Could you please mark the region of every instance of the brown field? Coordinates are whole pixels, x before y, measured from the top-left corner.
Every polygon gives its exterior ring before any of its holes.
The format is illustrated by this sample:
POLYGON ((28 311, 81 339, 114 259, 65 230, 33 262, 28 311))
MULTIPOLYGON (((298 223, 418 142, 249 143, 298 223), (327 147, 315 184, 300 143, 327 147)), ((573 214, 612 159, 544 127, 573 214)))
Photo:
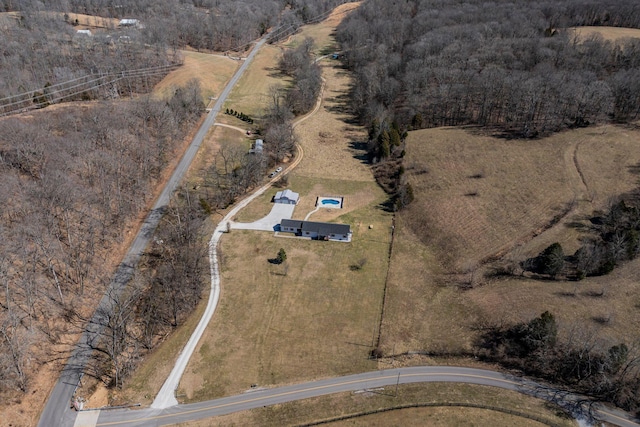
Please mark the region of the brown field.
MULTIPOLYGON (((104 29, 113 29, 117 27, 120 20, 115 18, 108 18, 90 15, 71 13, 67 13, 68 17, 68 22, 71 23, 77 20, 79 24, 74 28, 78 30, 83 29, 95 29, 99 28, 104 29)), ((60 12, 39 12, 47 16, 58 17, 62 20, 65 14, 60 12)), ((0 12, 0 17, 5 16, 15 18, 19 16, 19 12, 0 12)))
POLYGON ((569 28, 570 34, 573 33, 579 39, 585 39, 594 35, 600 35, 604 40, 614 41, 627 38, 640 38, 640 29, 615 27, 597 26, 586 26, 582 27, 577 27, 569 28))
POLYGON ((368 411, 397 407, 401 405, 420 403, 424 404, 455 403, 484 405, 498 410, 469 408, 460 406, 401 409, 322 424, 332 427, 347 426, 404 426, 408 425, 449 426, 461 425, 470 426, 524 426, 529 427, 551 425, 566 427, 575 426, 575 422, 540 400, 516 393, 488 387, 466 385, 432 384, 401 385, 395 398, 395 387, 388 387, 378 393, 342 393, 262 408, 190 423, 178 424, 182 427, 202 427, 258 425, 267 427, 301 425, 322 420, 332 420, 337 417, 358 415, 368 411), (499 408, 517 412, 519 416, 499 412, 499 408), (541 423, 533 419, 545 421, 541 423))
POLYGON ((416 201, 397 217, 396 230, 382 339, 383 350, 398 353, 410 350, 450 351, 469 350, 476 333, 474 327, 478 321, 511 322, 527 320, 547 310, 555 314, 565 332, 578 325, 613 341, 638 339, 638 333, 627 326, 640 321, 638 287, 640 260, 628 263, 607 276, 588 278, 579 282, 548 282, 519 277, 498 280, 485 278, 481 260, 493 255, 517 261, 533 256, 553 242, 560 241, 567 254, 577 249, 580 234, 568 224, 606 206, 609 198, 634 188, 639 180, 629 169, 640 162, 640 133, 613 125, 569 131, 539 141, 510 141, 482 136, 463 129, 436 129, 412 132, 408 140, 407 173, 416 194, 416 201), (544 232, 554 216, 560 214, 559 222, 544 232), (458 289, 460 284, 471 285, 473 289, 463 292, 458 289), (608 324, 597 323, 596 317, 609 318, 608 324))
MULTIPOLYGON (((231 92, 223 108, 228 108, 245 113, 252 117, 257 118, 262 115, 269 99, 268 95, 270 87, 278 85, 287 85, 286 81, 277 69, 277 64, 281 49, 278 45, 265 44, 254 58, 251 64, 238 83, 231 92)), ((243 123, 236 118, 222 114, 219 118, 219 122, 237 124, 238 122, 243 123)))
POLYGON ((154 95, 162 97, 167 97, 171 95, 172 88, 183 86, 191 79, 197 79, 200 83, 204 103, 209 103, 209 97, 216 96, 221 92, 227 82, 232 76, 238 67, 238 62, 222 55, 202 53, 187 51, 182 51, 184 58, 184 65, 169 74, 154 88, 154 95))
POLYGON ((327 19, 318 24, 304 26, 301 30, 286 41, 285 46, 290 48, 295 47, 308 36, 314 40, 314 47, 316 55, 320 55, 335 51, 337 47, 332 34, 337 26, 348 13, 359 7, 362 2, 345 3, 339 6, 334 9, 327 19))

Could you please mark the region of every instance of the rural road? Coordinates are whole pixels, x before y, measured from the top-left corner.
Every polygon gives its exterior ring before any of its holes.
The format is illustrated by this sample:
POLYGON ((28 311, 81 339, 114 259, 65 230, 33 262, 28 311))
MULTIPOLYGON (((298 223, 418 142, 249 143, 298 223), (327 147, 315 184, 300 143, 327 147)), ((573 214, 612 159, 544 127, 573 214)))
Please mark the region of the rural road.
POLYGON ((189 167, 227 97, 246 69, 251 61, 262 45, 266 42, 266 38, 262 38, 256 44, 246 59, 227 84, 196 134, 144 222, 120 265, 117 269, 105 294, 101 300, 92 318, 80 337, 79 341, 68 360, 48 399, 37 426, 42 427, 72 425, 76 413, 70 410, 70 402, 91 354, 91 345, 99 336, 102 330, 104 312, 108 309, 114 294, 118 294, 127 284, 131 278, 135 267, 149 242, 163 214, 172 194, 189 167))
POLYGON ((638 427, 639 425, 622 412, 608 409, 600 405, 589 405, 589 401, 578 395, 549 388, 540 384, 509 375, 486 370, 458 367, 420 366, 376 371, 251 392, 209 401, 175 406, 165 409, 121 410, 103 411, 98 414, 94 426, 160 426, 202 419, 255 408, 335 393, 386 388, 375 392, 388 395, 390 399, 394 396, 396 384, 431 382, 466 383, 497 387, 538 397, 556 403, 568 410, 577 418, 605 421, 612 424, 624 427, 638 427))

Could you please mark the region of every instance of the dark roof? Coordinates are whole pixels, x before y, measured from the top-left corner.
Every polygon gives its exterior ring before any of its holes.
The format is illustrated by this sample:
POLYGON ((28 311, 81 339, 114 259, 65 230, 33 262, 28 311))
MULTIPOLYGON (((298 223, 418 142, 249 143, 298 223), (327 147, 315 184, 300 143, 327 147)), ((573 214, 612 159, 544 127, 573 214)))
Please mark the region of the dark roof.
POLYGON ((303 221, 299 220, 286 219, 282 219, 281 222, 281 227, 291 227, 301 229, 303 221))
POLYGON ((331 234, 337 234, 346 235, 351 232, 350 225, 346 224, 330 223, 284 219, 281 222, 281 227, 291 227, 303 230, 301 231, 316 232, 322 236, 327 236, 331 234))

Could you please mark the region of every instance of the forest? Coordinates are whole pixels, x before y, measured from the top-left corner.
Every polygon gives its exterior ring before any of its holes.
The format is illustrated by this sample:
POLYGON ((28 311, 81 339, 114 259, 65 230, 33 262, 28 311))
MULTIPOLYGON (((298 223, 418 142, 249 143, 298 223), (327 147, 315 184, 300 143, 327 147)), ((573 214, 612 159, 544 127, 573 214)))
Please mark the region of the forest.
POLYGON ((442 1, 418 0, 390 2, 373 0, 366 2, 340 25, 337 36, 343 48, 346 66, 356 74, 351 101, 363 124, 368 126, 374 119, 391 124, 392 120, 412 129, 451 125, 480 125, 510 136, 532 138, 572 127, 609 120, 623 123, 636 119, 640 111, 640 40, 633 39, 613 43, 594 36, 579 42, 568 27, 586 25, 640 27, 640 9, 636 3, 611 0, 603 2, 573 0, 525 3, 507 0, 489 3, 471 0, 453 3, 442 1))

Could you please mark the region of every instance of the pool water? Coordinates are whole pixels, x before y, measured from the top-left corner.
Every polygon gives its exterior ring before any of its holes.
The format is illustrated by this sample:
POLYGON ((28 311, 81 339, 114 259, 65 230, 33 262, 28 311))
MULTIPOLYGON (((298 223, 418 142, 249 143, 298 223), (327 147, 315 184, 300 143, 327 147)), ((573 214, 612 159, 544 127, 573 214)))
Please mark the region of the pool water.
POLYGON ((333 199, 325 199, 320 202, 324 205, 328 204, 335 205, 339 205, 341 202, 337 200, 333 199))

